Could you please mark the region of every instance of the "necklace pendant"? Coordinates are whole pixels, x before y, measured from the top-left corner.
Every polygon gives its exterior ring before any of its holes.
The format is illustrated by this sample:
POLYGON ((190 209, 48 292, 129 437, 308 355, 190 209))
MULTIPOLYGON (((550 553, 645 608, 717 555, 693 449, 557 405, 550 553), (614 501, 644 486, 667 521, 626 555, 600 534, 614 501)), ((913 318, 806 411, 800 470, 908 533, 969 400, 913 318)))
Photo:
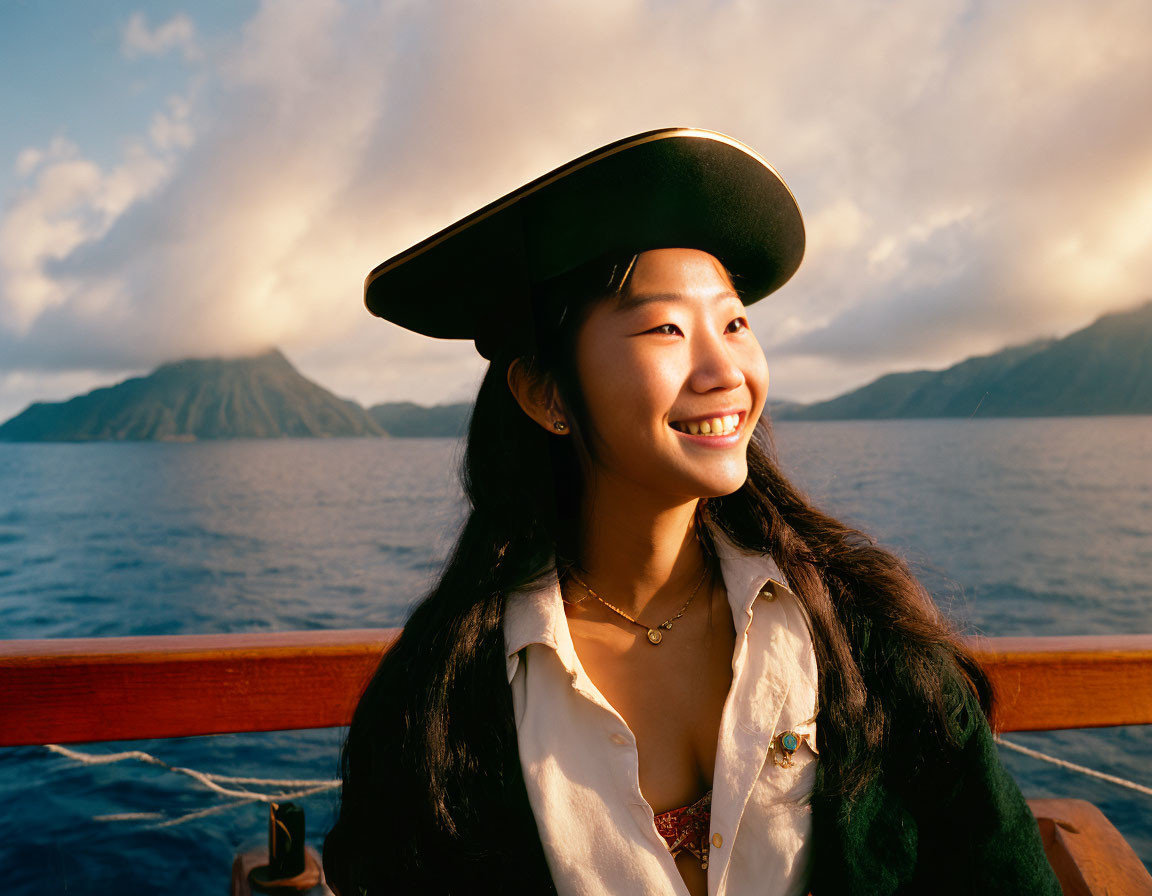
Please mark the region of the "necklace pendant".
POLYGON ((659 629, 648 629, 647 634, 648 639, 653 645, 657 645, 662 641, 663 635, 659 629))

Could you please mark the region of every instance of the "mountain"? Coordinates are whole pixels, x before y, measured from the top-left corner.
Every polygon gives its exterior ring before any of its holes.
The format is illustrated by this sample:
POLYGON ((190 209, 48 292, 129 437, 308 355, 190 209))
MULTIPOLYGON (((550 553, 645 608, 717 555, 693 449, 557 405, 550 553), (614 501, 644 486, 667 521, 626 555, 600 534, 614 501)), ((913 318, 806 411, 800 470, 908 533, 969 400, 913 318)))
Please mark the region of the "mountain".
POLYGON ((785 399, 768 399, 765 404, 765 413, 772 419, 783 419, 794 410, 805 407, 802 403, 800 403, 785 399))
POLYGON ((166 440, 339 436, 381 436, 386 434, 358 404, 337 397, 300 374, 278 350, 253 357, 236 359, 192 359, 165 364, 146 376, 134 378, 59 403, 36 403, 0 426, 0 441, 166 440))
POLYGON ((465 435, 473 406, 470 402, 427 407, 405 402, 380 404, 370 407, 367 412, 377 425, 389 435, 396 437, 461 437, 465 435))
POLYGON ((1112 414, 1152 414, 1152 301, 1134 309, 1105 315, 1089 326, 1059 340, 1043 340, 968 359, 942 371, 918 371, 886 375, 861 388, 823 402, 777 410, 776 419, 807 420, 947 417, 1002 417, 1081 416, 1112 414))
MULTIPOLYGON (((151 373, 59 403, 35 403, 0 426, 0 441, 168 440, 332 436, 460 437, 465 433, 472 406, 464 403, 424 407, 409 403, 378 404, 367 411, 353 401, 341 399, 301 375, 278 350, 253 357, 236 359, 190 359, 163 365, 151 373)), ((955 417, 1009 417, 1152 414, 1152 301, 1134 309, 1105 315, 1092 324, 1060 340, 1042 340, 966 360, 941 371, 926 370, 885 375, 863 387, 827 401, 806 405, 775 401, 769 410, 775 420, 810 420, 955 417)))

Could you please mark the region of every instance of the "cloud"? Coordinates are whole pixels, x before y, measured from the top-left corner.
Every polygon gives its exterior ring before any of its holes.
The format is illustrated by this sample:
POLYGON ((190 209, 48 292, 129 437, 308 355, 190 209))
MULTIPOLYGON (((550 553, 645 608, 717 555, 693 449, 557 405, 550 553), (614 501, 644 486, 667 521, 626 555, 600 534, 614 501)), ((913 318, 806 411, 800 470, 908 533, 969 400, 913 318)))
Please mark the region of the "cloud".
POLYGON ((113 312, 113 294, 124 289, 126 284, 62 276, 54 266, 98 243, 126 211, 154 192, 170 174, 174 156, 164 151, 185 146, 192 140, 185 100, 171 96, 167 110, 156 115, 151 126, 152 142, 129 141, 120 164, 106 170, 82 156, 73 142, 56 137, 45 150, 28 148, 19 155, 17 169, 29 182, 8 204, 0 221, 0 348, 6 349, 0 367, 57 367, 76 363, 42 351, 45 346, 35 333, 57 312, 80 319, 113 312))
POLYGON ((30 147, 23 150, 18 154, 14 169, 15 173, 19 176, 23 177, 28 175, 38 167, 44 157, 44 153, 40 150, 34 147, 30 147))
MULTIPOLYGON (((809 230, 808 256, 792 284, 751 311, 780 396, 815 399, 887 370, 947 363, 1012 342, 1069 331, 1147 294, 1152 280, 1152 118, 1139 113, 1152 105, 1152 7, 1140 0, 1038 0, 982 5, 956 0, 872 4, 835 0, 814 6, 685 0, 658 5, 630 2, 372 4, 302 0, 264 3, 242 31, 205 62, 206 90, 159 109, 138 154, 105 171, 82 157, 33 148, 19 165, 31 184, 3 213, 0 238, 0 368, 140 370, 177 355, 248 352, 277 343, 323 383, 362 400, 457 398, 473 385, 482 365, 468 346, 428 342, 367 317, 360 300, 364 274, 382 260, 533 177, 591 148, 630 133, 673 124, 714 128, 748 142, 774 162, 798 196, 809 230)), ((135 47, 183 47, 168 23, 151 30, 141 16, 135 47)))
POLYGON ((196 30, 192 21, 181 12, 165 22, 150 29, 145 15, 139 11, 133 14, 121 29, 121 52, 126 59, 133 59, 145 56, 162 56, 174 50, 180 50, 186 60, 193 61, 201 58, 202 54, 197 42, 196 30))
POLYGON ((172 96, 168 98, 167 107, 154 115, 149 130, 149 136, 153 145, 161 151, 185 148, 193 143, 193 132, 190 121, 190 105, 184 97, 172 96))
POLYGON ((0 307, 0 325, 18 337, 25 335, 37 319, 51 308, 65 304, 76 292, 79 285, 53 276, 45 267, 51 260, 65 258, 75 249, 100 237, 120 213, 154 185, 163 173, 155 159, 141 150, 132 151, 121 165, 107 173, 79 155, 76 146, 65 141, 54 141, 34 168, 29 165, 27 173, 38 172, 33 187, 16 197, 0 222, 0 273, 4 299, 0 307))

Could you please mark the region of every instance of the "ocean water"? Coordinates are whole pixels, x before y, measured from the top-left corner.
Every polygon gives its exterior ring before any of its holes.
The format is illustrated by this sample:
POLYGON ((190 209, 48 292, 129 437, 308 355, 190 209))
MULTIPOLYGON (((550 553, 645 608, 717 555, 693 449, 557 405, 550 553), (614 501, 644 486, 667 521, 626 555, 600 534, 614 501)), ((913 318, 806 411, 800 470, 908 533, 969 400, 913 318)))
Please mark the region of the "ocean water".
MULTIPOLYGON (((462 505, 454 474, 462 446, 454 440, 345 439, 163 444, 0 445, 0 638, 41 638, 287 630, 400 625, 434 579, 461 520, 462 505)), ((775 437, 783 465, 819 505, 869 532, 907 557, 953 617, 969 632, 991 635, 1152 632, 1152 416, 1031 420, 911 421, 778 424, 775 437)), ((0 865, 8 894, 157 892, 225 893, 233 855, 264 842, 267 810, 210 793, 186 778, 135 761, 93 767, 31 747, 0 749, 0 865)), ((340 729, 80 745, 88 753, 145 750, 171 765, 242 776, 303 779, 335 778, 340 729)), ((1028 796, 1070 796, 1092 800, 1116 824, 1146 864, 1152 865, 1152 798, 1002 750, 1003 759, 1028 796)), ((1010 735, 1010 740, 1152 786, 1152 726, 1010 735)), ((300 799, 308 814, 309 840, 318 846, 333 816, 334 790, 300 799)))

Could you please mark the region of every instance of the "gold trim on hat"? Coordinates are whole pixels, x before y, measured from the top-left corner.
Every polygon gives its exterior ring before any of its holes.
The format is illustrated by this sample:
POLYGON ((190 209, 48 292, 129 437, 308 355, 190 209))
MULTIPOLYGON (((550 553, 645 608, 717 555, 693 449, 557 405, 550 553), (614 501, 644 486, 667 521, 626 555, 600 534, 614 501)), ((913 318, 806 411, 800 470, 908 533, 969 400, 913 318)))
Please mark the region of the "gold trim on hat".
POLYGON ((674 137, 709 139, 729 145, 752 157, 774 175, 787 192, 799 212, 799 206, 793 193, 776 169, 758 153, 746 144, 719 132, 696 128, 671 128, 645 133, 610 146, 583 159, 570 163, 532 183, 526 185, 493 206, 481 209, 449 228, 429 238, 374 269, 365 279, 365 293, 374 280, 402 264, 433 248, 451 237, 501 211, 527 196, 582 168, 618 153, 652 141, 674 137))

